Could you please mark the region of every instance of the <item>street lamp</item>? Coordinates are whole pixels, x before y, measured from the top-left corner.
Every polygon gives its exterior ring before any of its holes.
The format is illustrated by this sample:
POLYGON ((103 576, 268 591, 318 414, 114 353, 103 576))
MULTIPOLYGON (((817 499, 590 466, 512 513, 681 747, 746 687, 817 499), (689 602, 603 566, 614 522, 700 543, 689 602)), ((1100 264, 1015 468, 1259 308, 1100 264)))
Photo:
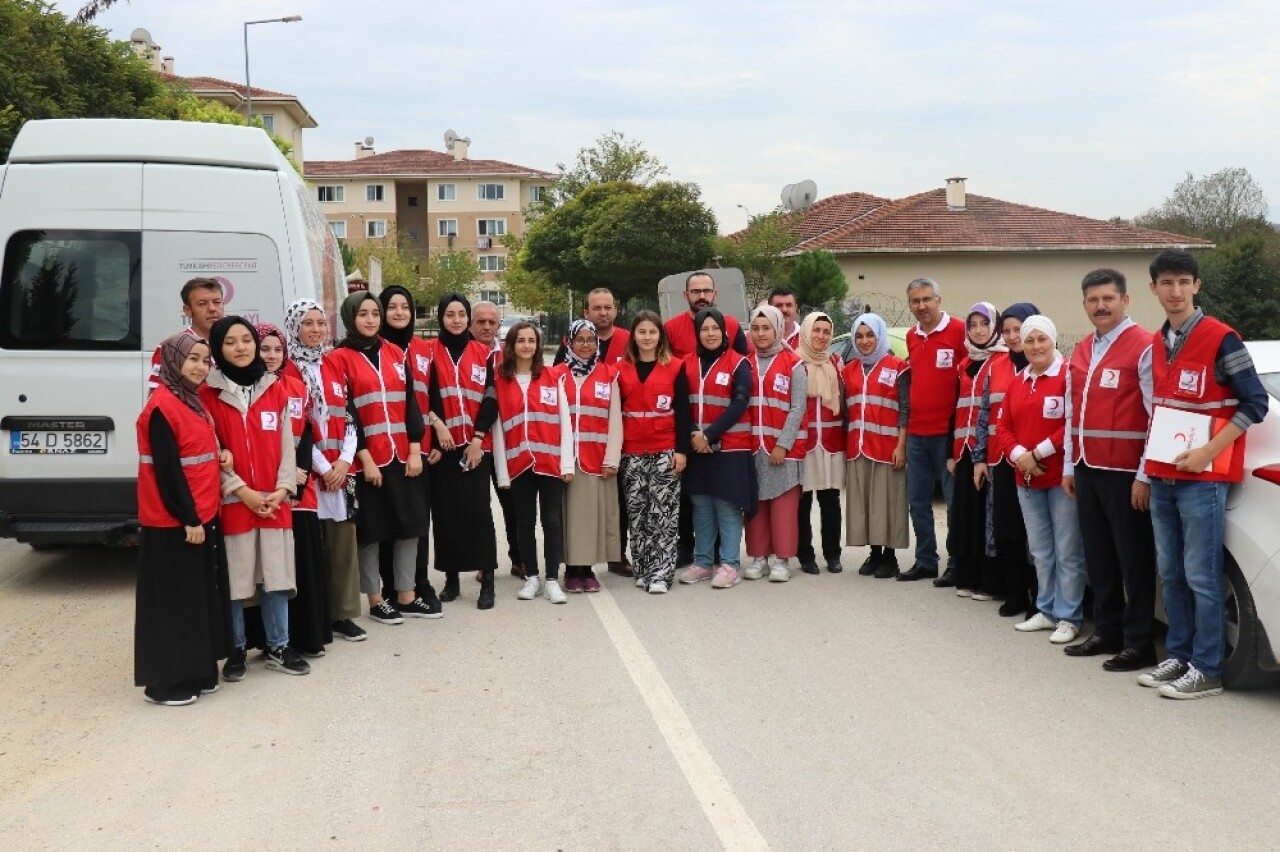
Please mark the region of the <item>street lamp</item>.
POLYGON ((244 22, 244 42, 247 114, 249 123, 251 123, 253 115, 252 98, 250 82, 249 59, 248 26, 253 25, 277 22, 300 22, 303 18, 299 15, 290 15, 292 16, 250 21, 244 22))
POLYGON ((742 209, 747 214, 749 223, 751 218, 751 213, 749 209, 745 205, 741 204, 736 204, 736 207, 742 209))

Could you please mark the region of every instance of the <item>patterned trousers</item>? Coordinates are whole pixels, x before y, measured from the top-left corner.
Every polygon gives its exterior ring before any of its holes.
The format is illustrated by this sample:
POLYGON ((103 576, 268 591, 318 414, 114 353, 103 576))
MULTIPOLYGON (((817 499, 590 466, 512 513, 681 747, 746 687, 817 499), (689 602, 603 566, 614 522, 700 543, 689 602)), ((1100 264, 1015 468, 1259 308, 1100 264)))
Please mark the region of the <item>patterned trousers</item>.
POLYGON ((673 470, 673 452, 624 456, 622 470, 633 567, 637 578, 643 580, 645 586, 654 581, 661 581, 672 586, 676 567, 680 489, 680 480, 673 470))

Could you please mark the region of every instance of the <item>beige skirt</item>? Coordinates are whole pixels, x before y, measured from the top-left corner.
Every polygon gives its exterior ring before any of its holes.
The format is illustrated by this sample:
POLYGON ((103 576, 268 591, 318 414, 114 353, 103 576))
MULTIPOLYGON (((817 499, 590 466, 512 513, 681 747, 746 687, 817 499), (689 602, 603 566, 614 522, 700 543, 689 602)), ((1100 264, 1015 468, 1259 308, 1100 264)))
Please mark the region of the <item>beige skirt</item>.
POLYGON ((908 524, 909 520, 906 469, 894 470, 891 464, 874 462, 864 456, 845 463, 846 546, 878 545, 896 549, 906 548, 909 544, 908 524))
POLYGON ((817 447, 805 456, 803 464, 802 487, 804 491, 839 489, 844 486, 845 468, 845 457, 843 453, 830 453, 820 447, 817 447))
POLYGON ((575 467, 575 474, 565 491, 564 517, 565 566, 590 566, 621 559, 621 533, 617 478, 608 479, 584 473, 580 467, 575 467))
POLYGON ((258 584, 268 591, 288 591, 291 598, 296 592, 296 579, 293 534, 291 529, 256 529, 246 533, 224 536, 229 574, 231 600, 256 601, 258 584))

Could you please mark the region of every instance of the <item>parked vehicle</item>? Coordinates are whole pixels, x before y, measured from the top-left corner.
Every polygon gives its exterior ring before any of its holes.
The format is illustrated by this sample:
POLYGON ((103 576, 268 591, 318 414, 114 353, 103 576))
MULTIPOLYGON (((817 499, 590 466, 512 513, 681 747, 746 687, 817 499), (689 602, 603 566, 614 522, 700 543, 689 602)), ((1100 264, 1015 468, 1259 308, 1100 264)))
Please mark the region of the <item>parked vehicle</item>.
POLYGON ((537 317, 517 315, 508 315, 501 320, 499 327, 497 340, 501 342, 505 341, 507 334, 510 330, 517 322, 526 321, 541 329, 542 325, 537 317))
POLYGON ((7 165, 0 166, 0 437, 0 535, 36 545, 127 542, 136 528, 136 475, 138 460, 134 424, 147 396, 151 354, 160 341, 184 326, 179 290, 190 277, 215 277, 223 286, 226 312, 281 324, 286 303, 301 297, 315 298, 329 313, 336 333, 336 308, 343 276, 337 241, 296 170, 260 129, 191 122, 76 119, 27 122, 16 137, 7 165))

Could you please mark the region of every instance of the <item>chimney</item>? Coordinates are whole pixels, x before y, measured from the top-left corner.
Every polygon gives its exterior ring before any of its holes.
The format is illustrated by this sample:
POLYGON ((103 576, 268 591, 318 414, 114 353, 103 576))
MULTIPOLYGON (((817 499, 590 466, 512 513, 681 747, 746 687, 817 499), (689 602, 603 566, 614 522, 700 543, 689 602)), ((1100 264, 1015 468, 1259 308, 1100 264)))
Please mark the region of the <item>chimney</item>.
POLYGON ((469 138, 458 138, 453 144, 450 150, 455 160, 466 160, 468 157, 468 151, 470 140, 469 138))
POLYGON ((170 56, 167 56, 162 58, 160 71, 163 73, 172 75, 176 73, 174 69, 175 66, 174 57, 170 56))
POLYGON ((946 199, 948 210, 953 211, 964 211, 966 207, 966 194, 965 177, 951 177, 946 179, 946 199))
POLYGON ((372 138, 367 138, 363 141, 357 141, 354 143, 355 149, 355 159, 361 159, 373 155, 375 151, 372 138))

